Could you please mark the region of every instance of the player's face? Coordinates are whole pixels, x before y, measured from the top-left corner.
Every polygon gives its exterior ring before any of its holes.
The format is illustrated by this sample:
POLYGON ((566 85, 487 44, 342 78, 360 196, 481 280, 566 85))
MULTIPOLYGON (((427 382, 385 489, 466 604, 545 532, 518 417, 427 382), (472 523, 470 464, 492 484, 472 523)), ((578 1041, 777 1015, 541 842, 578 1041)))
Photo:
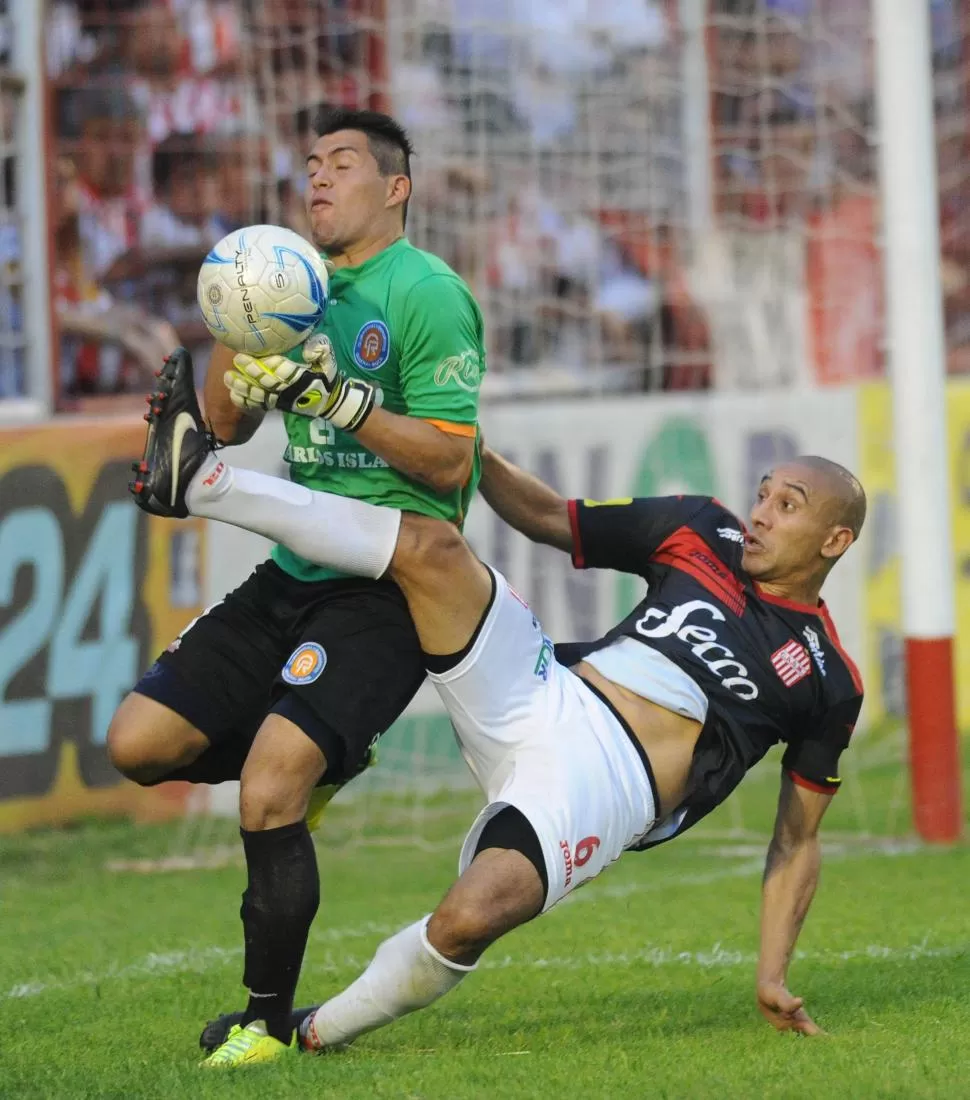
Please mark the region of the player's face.
POLYGON ((351 248, 372 236, 387 211, 388 179, 381 176, 377 162, 370 151, 366 135, 356 130, 345 130, 323 136, 315 143, 307 161, 307 209, 314 243, 323 250, 336 254, 351 248))
POLYGON ((833 524, 833 499, 831 489, 824 477, 814 470, 793 463, 776 469, 762 479, 750 517, 750 529, 746 535, 742 563, 744 569, 753 578, 760 581, 793 580, 814 575, 825 563, 829 549, 845 530, 833 524))

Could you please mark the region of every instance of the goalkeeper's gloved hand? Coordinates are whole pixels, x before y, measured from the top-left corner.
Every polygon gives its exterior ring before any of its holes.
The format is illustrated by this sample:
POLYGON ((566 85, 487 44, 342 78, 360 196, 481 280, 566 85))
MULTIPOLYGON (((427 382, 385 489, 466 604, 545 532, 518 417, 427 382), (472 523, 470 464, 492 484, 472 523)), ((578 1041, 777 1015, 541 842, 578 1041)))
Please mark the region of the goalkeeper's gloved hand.
POLYGON ((279 410, 313 418, 324 417, 341 430, 353 432, 361 427, 376 403, 376 388, 367 382, 346 377, 338 368, 330 339, 317 333, 305 342, 302 349, 303 365, 276 354, 259 359, 241 352, 233 358, 233 370, 224 373, 224 381, 234 405, 245 410, 279 410))

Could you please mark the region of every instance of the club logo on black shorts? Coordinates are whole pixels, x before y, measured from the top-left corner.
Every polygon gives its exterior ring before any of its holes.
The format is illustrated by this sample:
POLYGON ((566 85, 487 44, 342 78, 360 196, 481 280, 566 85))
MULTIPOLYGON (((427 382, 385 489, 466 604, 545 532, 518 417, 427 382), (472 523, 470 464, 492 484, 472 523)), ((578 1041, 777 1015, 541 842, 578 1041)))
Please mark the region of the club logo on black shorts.
POLYGON ((307 642, 300 645, 289 658, 282 670, 281 674, 284 681, 292 685, 300 686, 310 684, 317 680, 324 670, 327 663, 327 657, 324 648, 315 642, 307 642))

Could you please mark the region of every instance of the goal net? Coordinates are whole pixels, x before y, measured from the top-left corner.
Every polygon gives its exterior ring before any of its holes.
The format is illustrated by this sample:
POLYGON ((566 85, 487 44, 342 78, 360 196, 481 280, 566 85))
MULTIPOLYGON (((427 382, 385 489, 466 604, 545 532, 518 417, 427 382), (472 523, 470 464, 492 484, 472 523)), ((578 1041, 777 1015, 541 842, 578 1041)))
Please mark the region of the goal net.
MULTIPOLYGON (((467 280, 483 306, 490 345, 485 414, 491 440, 568 493, 593 496, 670 491, 713 492, 741 511, 764 464, 808 449, 830 454, 875 480, 869 535, 831 600, 872 692, 864 729, 849 753, 837 821, 855 832, 908 830, 897 612, 891 545, 891 449, 884 444, 882 281, 871 12, 867 0, 531 0, 195 0, 91 0, 51 4, 49 54, 62 109, 70 108, 79 58, 110 45, 110 79, 129 87, 139 127, 130 183, 157 193, 158 147, 192 151, 200 186, 166 198, 184 223, 266 219, 305 229, 302 197, 304 161, 317 107, 330 102, 391 110, 408 129, 417 149, 408 236, 443 257, 467 280), (155 70, 126 33, 154 22, 180 44, 155 70), (600 404, 569 405, 570 394, 602 393, 600 404)), ((427 692, 382 743, 379 765, 339 797, 332 840, 435 843, 459 836, 475 798, 445 717, 427 692)), ((944 282, 950 370, 967 370, 970 336, 967 145, 967 0, 932 0, 944 282)), ((602 630, 636 593, 627 582, 576 578, 544 551, 515 538, 478 504, 468 530, 478 551, 508 573, 558 639, 571 640, 602 630)), ((764 765, 716 822, 719 829, 763 829, 776 771, 764 765)), ((222 826, 206 817, 187 821, 178 855, 211 849, 222 826)), ((68 112, 72 137, 54 139, 62 156, 84 151, 94 132, 68 112)), ((161 301, 171 324, 192 328, 172 282, 161 301)), ((252 461, 274 469, 279 459, 264 440, 252 461)), ((232 807, 232 792, 216 792, 206 809, 232 807)), ((117 119, 129 117, 118 103, 91 102, 117 119)), ((225 587, 227 557, 209 551, 225 587)), ((110 245, 106 215, 97 225, 110 245)))

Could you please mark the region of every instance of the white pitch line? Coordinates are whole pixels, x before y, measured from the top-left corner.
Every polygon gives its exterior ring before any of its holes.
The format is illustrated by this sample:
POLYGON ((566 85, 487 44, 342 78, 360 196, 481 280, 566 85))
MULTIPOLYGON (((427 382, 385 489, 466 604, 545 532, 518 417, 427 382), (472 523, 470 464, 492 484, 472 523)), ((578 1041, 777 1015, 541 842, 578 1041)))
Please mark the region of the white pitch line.
MULTIPOLYGON (((530 969, 579 970, 643 965, 655 968, 684 966, 712 969, 754 965, 758 958, 757 954, 724 948, 720 943, 715 943, 709 951, 679 951, 670 948, 654 947, 619 953, 605 952, 574 956, 541 958, 521 960, 508 955, 502 959, 485 959, 482 964, 484 969, 530 969)), ((794 961, 826 962, 864 960, 912 960, 932 958, 951 958, 970 952, 970 943, 933 947, 926 941, 896 948, 883 945, 868 945, 864 948, 844 950, 795 951, 794 961)))
MULTIPOLYGON (((210 946, 188 950, 149 954, 144 958, 123 966, 113 966, 100 973, 82 971, 64 979, 37 979, 18 983, 0 995, 0 1001, 31 997, 135 977, 148 978, 168 974, 206 971, 239 959, 243 948, 210 946)), ((593 966, 645 964, 666 966, 676 962, 701 966, 710 953, 698 952, 663 953, 668 949, 646 948, 632 953, 593 955, 546 959, 484 958, 481 965, 485 970, 515 966, 521 968, 580 969, 593 966)), ((762 859, 746 861, 720 871, 673 877, 662 877, 613 885, 599 880, 595 889, 578 891, 568 896, 557 908, 571 903, 627 897, 634 894, 687 886, 703 886, 733 878, 760 875, 763 869, 762 859)), ((966 944, 930 949, 924 943, 902 948, 868 947, 859 952, 806 955, 796 952, 796 958, 832 959, 871 958, 914 958, 965 953, 970 947, 966 944)), ((368 921, 349 926, 328 928, 310 934, 312 942, 332 943, 375 936, 390 936, 405 926, 368 921)), ((870 855, 889 857, 910 854, 914 849, 905 845, 869 849, 840 846, 825 853, 828 860, 840 860, 870 855)), ((331 972, 364 968, 371 959, 347 955, 337 959, 328 951, 322 960, 309 962, 306 971, 331 972)), ((706 965, 746 965, 756 958, 736 953, 737 962, 720 961, 706 965)), ((713 954, 727 957, 717 944, 713 954)))
POLYGON ((242 956, 242 947, 227 948, 215 946, 162 953, 151 953, 142 959, 124 966, 113 966, 99 973, 81 971, 68 978, 58 980, 32 981, 17 984, 0 996, 0 1000, 30 997, 49 992, 78 988, 130 977, 152 977, 163 974, 197 971, 202 973, 212 968, 212 964, 224 963, 242 956))
MULTIPOLYGON (((709 950, 685 951, 669 947, 653 946, 626 952, 599 952, 560 956, 518 957, 511 955, 485 957, 479 966, 484 970, 536 970, 564 972, 644 966, 655 969, 688 967, 707 970, 754 966, 758 954, 724 947, 718 941, 709 950)), ((210 947, 191 951, 149 955, 144 960, 99 974, 83 973, 62 981, 20 983, 0 996, 0 1001, 22 999, 133 977, 150 978, 189 972, 203 973, 217 966, 237 961, 242 952, 240 948, 210 947)), ((952 958, 970 954, 970 943, 933 946, 925 939, 918 943, 895 947, 877 944, 842 950, 796 951, 793 960, 822 963, 862 961, 913 961, 923 959, 952 958)), ((309 973, 359 972, 369 963, 370 957, 343 955, 338 957, 329 953, 306 968, 309 973)))
MULTIPOLYGON (((123 966, 111 967, 100 973, 83 971, 64 979, 36 980, 19 983, 0 995, 0 1001, 33 996, 135 977, 151 977, 159 974, 204 971, 238 958, 242 953, 242 947, 229 948, 212 946, 192 950, 150 954, 143 959, 123 966)), ((719 871, 669 878, 661 877, 646 881, 611 885, 601 880, 594 890, 578 892, 567 896, 560 905, 599 899, 619 899, 633 894, 680 886, 702 886, 726 879, 761 874, 761 861, 751 861, 719 871)), ((325 928, 311 932, 310 943, 335 943, 378 936, 387 938, 407 925, 365 921, 350 926, 325 928)), ((308 962, 307 969, 328 972, 353 966, 363 969, 369 960, 346 955, 341 963, 335 963, 329 951, 322 961, 308 962)), ((485 960, 483 966, 499 965, 485 960)))

